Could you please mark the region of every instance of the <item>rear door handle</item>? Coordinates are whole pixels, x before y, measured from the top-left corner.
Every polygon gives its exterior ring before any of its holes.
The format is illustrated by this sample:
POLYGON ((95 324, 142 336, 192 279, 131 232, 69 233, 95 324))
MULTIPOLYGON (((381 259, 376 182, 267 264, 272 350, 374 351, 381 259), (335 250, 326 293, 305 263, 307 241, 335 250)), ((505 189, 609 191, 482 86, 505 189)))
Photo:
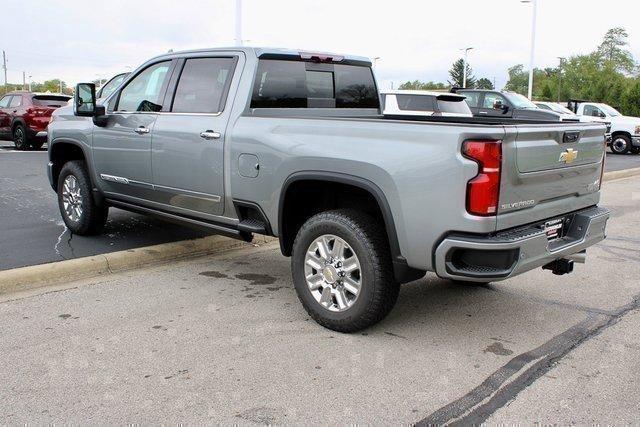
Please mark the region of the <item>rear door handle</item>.
POLYGON ((487 115, 488 113, 489 112, 481 111, 480 110, 479 114, 487 115))
POLYGON ((221 133, 210 130, 207 130, 200 133, 200 137, 207 140, 218 139, 221 137, 221 133))
POLYGON ((141 135, 149 133, 150 131, 149 129, 143 126, 141 126, 137 128, 133 131, 141 135))

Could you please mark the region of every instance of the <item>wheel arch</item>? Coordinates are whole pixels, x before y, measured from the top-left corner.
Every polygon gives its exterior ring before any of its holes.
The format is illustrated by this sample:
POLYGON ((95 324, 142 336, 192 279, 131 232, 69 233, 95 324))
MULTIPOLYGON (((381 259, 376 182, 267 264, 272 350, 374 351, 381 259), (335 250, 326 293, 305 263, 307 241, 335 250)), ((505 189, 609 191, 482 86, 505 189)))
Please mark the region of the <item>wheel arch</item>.
POLYGON ((294 238, 300 226, 288 227, 285 221, 288 200, 287 197, 291 197, 290 190, 294 184, 309 181, 318 183, 326 182, 354 187, 365 192, 370 195, 377 205, 384 223, 385 229, 391 252, 395 278, 401 283, 415 280, 423 276, 425 272, 408 266, 406 260, 401 253, 397 231, 389 202, 382 189, 369 180, 355 176, 337 172, 317 171, 301 171, 290 175, 283 184, 279 199, 277 224, 281 253, 286 256, 290 256, 294 238))
POLYGON ((50 145, 48 149, 48 153, 51 170, 51 186, 57 191, 57 183, 60 172, 65 163, 74 160, 80 160, 84 161, 89 173, 92 185, 94 188, 94 194, 96 193, 95 188, 95 182, 94 175, 89 155, 87 153, 86 148, 79 142, 69 139, 55 139, 50 145))

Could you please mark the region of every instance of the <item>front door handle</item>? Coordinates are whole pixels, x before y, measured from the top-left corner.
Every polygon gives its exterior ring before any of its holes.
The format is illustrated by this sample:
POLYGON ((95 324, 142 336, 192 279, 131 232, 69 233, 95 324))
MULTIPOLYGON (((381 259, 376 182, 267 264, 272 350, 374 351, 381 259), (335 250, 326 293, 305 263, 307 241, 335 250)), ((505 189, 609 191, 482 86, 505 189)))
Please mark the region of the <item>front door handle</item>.
POLYGON ((133 131, 141 135, 146 134, 147 134, 151 131, 149 129, 143 126, 141 126, 137 128, 133 131))
POLYGON ((221 133, 210 130, 207 130, 200 133, 200 137, 207 140, 218 139, 221 137, 221 133))

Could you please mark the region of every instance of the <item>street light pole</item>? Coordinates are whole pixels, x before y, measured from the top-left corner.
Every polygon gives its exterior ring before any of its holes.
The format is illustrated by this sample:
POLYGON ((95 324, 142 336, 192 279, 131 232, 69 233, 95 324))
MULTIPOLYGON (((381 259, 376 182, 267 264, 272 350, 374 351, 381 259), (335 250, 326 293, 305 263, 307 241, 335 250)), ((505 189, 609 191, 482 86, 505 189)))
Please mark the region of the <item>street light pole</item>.
POLYGON ((531 101, 533 93, 533 79, 534 73, 535 51, 536 26, 537 16, 537 0, 521 0, 522 3, 531 3, 533 8, 532 13, 531 38, 531 46, 530 55, 529 72, 528 93, 528 97, 531 101))
POLYGON ((463 70, 463 88, 466 88, 467 74, 467 66, 468 52, 473 49, 475 48, 471 47, 466 47, 468 48, 461 49, 459 49, 464 51, 463 70))
POLYGON ((243 46, 242 33, 242 0, 236 0, 235 24, 235 32, 236 46, 243 46))

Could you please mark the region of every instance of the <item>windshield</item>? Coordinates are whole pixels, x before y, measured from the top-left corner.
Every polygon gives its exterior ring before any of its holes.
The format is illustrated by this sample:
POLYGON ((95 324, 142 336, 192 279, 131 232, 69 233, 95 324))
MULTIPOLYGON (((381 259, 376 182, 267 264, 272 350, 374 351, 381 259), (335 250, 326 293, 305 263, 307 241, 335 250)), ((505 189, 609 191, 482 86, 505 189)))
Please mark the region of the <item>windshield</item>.
POLYGON ((608 115, 614 117, 621 116, 621 113, 619 112, 614 108, 608 105, 604 104, 600 104, 599 107, 608 115))
POLYGON ((537 109, 538 107, 532 102, 528 99, 522 95, 515 93, 508 93, 503 93, 512 104, 515 108, 530 109, 537 109))

